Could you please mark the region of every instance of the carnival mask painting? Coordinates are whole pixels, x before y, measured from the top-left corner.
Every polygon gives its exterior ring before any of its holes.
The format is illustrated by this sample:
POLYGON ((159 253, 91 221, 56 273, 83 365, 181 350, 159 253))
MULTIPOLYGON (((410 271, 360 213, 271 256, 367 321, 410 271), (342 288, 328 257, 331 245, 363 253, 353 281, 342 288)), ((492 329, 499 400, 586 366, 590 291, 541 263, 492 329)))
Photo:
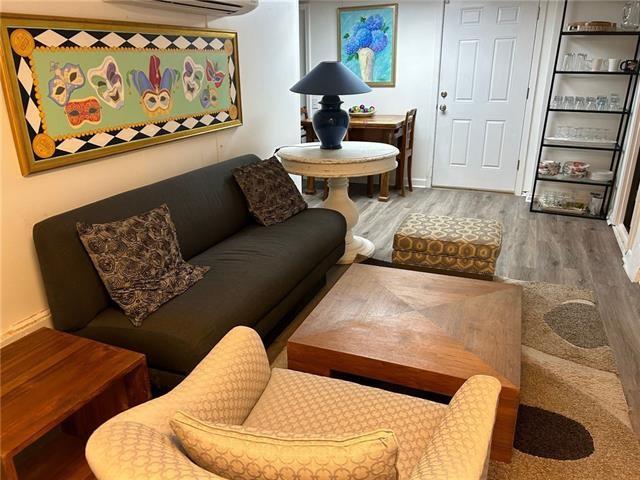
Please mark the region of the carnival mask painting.
POLYGON ((69 101, 65 106, 64 110, 70 125, 74 128, 78 128, 85 123, 96 124, 100 123, 101 119, 101 108, 98 99, 94 97, 73 101, 69 101))
POLYGON ((123 81, 118 66, 113 57, 107 55, 99 67, 87 70, 87 75, 90 83, 102 101, 112 108, 119 109, 124 105, 124 90, 123 81))
POLYGON ((200 102, 203 108, 214 108, 218 106, 218 94, 217 90, 223 83, 225 76, 224 72, 218 70, 218 63, 212 64, 210 60, 206 60, 206 70, 205 68, 206 77, 209 82, 213 82, 214 86, 206 85, 203 89, 200 95, 200 102))
POLYGON ((54 77, 48 81, 48 97, 60 106, 65 106, 68 102, 73 91, 83 86, 85 82, 85 77, 79 65, 67 63, 61 68, 58 63, 51 63, 51 69, 54 73, 54 77))
POLYGON ((171 110, 172 104, 172 96, 174 87, 179 74, 178 70, 167 68, 161 74, 160 69, 160 59, 153 54, 150 58, 148 76, 143 71, 137 70, 128 71, 127 84, 133 84, 140 96, 140 102, 143 109, 148 116, 155 116, 167 113, 171 110))
POLYGON ((193 101, 201 90, 204 77, 204 68, 200 65, 196 64, 190 56, 187 56, 184 61, 184 64, 182 76, 182 83, 185 97, 189 102, 193 101))
POLYGON ((218 70, 218 64, 216 63, 212 64, 210 60, 207 59, 206 64, 206 76, 208 81, 213 82, 216 88, 219 88, 222 84, 225 76, 224 72, 218 70))

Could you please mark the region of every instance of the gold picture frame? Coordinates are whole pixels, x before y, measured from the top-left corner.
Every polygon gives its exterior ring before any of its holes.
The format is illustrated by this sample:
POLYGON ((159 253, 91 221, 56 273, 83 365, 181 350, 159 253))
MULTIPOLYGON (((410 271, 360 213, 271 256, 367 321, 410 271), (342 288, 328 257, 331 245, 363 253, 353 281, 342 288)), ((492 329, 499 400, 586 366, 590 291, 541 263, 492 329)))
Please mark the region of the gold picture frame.
POLYGON ((337 55, 339 60, 371 87, 396 87, 398 6, 397 2, 389 4, 378 4, 343 7, 337 9, 337 55), (354 41, 359 39, 354 38, 354 29, 357 23, 362 23, 367 25, 369 31, 364 33, 364 43, 354 41), (382 25, 376 25, 368 18, 374 15, 382 16, 382 25), (363 63, 361 48, 368 50, 364 52, 369 61, 363 63), (382 46, 382 41, 387 42, 382 46), (367 74, 371 75, 370 79, 367 74))
POLYGON ((237 32, 140 23, 2 13, 0 17, 2 56, 1 80, 21 170, 23 176, 38 172, 179 139, 242 125, 242 110, 237 32))

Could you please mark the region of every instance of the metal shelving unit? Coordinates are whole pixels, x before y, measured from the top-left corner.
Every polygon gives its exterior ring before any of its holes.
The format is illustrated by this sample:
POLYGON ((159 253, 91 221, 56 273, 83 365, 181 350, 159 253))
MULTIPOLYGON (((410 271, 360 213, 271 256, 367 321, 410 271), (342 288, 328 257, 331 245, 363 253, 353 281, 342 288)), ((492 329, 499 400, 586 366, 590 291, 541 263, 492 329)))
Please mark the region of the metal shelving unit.
MULTIPOLYGON (((536 175, 533 187, 530 211, 535 212, 595 219, 605 219, 610 204, 619 166, 628 125, 638 79, 638 72, 578 71, 564 71, 558 69, 560 52, 564 39, 577 36, 584 37, 626 36, 636 38, 634 57, 637 60, 640 49, 640 31, 604 31, 592 32, 566 31, 562 30, 559 35, 555 58, 555 65, 551 82, 543 127, 543 134, 540 144, 536 167, 536 175), (612 76, 621 77, 628 77, 627 87, 622 110, 618 111, 603 111, 551 108, 551 104, 554 93, 554 87, 559 78, 574 75, 588 77, 612 76), (580 146, 547 141, 546 134, 550 112, 558 112, 578 114, 609 115, 619 115, 619 119, 615 144, 610 147, 598 146, 580 146), (606 152, 611 152, 611 159, 609 165, 609 170, 613 171, 613 179, 608 181, 595 181, 588 178, 578 179, 565 177, 561 175, 549 176, 542 176, 537 173, 544 151, 552 148, 584 150, 606 152), (599 213, 595 215, 588 213, 580 213, 542 207, 538 204, 536 194, 540 182, 554 182, 572 185, 585 185, 603 190, 603 202, 599 213)), ((569 0, 565 0, 562 18, 562 28, 564 29, 569 0)))

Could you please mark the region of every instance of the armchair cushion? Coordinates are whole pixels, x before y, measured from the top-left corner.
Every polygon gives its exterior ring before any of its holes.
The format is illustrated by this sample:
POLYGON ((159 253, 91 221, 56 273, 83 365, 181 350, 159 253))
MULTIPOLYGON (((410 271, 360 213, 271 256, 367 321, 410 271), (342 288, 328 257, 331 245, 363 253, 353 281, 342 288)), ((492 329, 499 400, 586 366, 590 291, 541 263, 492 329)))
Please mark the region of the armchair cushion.
POLYGON ((400 447, 397 464, 399 478, 407 478, 420 458, 429 439, 445 415, 447 406, 418 398, 407 396, 336 379, 276 368, 272 372, 271 378, 265 390, 243 425, 262 430, 308 435, 331 436, 346 436, 379 429, 387 429, 393 431, 399 440, 400 447))
POLYGON ((228 480, 254 480, 258 478, 267 478, 273 480, 314 480, 326 478, 337 478, 371 480, 395 480, 397 476, 396 466, 398 443, 394 433, 388 430, 379 430, 350 437, 327 437, 296 435, 285 435, 248 428, 204 422, 178 411, 170 422, 175 433, 190 458, 201 467, 228 480))

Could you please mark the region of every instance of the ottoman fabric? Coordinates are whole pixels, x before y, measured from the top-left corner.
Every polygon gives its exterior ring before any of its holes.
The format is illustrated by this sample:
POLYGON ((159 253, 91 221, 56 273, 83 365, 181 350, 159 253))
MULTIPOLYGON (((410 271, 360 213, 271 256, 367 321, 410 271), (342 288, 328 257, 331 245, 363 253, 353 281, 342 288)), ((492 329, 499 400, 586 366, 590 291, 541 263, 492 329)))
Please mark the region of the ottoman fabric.
POLYGON ((430 216, 418 213, 411 213, 403 220, 394 237, 392 260, 397 263, 451 270, 467 273, 493 275, 495 271, 495 264, 500 252, 502 240, 502 228, 500 223, 490 220, 441 216, 430 216))

